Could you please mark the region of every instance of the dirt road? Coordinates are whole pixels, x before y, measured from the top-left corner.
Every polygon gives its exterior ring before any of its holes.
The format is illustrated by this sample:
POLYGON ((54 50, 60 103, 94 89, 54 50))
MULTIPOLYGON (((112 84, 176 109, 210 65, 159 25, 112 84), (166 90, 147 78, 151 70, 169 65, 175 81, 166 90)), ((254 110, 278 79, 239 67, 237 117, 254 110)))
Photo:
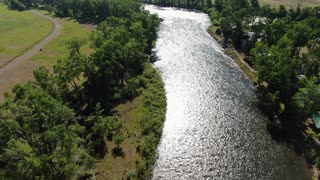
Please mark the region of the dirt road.
MULTIPOLYGON (((61 23, 58 20, 51 17, 43 14, 38 11, 34 10, 31 10, 31 12, 40 16, 44 18, 49 20, 54 23, 54 29, 51 33, 51 34, 47 36, 47 37, 37 44, 35 45, 29 50, 23 54, 10 61, 6 64, 0 68, 0 77, 1 77, 3 73, 15 67, 19 64, 20 64, 24 61, 28 60, 30 58, 38 52, 39 52, 41 48, 42 48, 47 44, 53 39, 59 35, 62 27, 61 23)), ((1 83, 0 85, 1 87, 1 83)))
MULTIPOLYGON (((0 69, 0 103, 4 101, 4 92, 10 91, 16 84, 18 84, 33 80, 33 70, 37 69, 37 68, 46 64, 38 62, 32 61, 28 61, 32 56, 39 52, 40 48, 42 48, 52 40, 60 34, 62 27, 61 23, 58 20, 42 14, 36 10, 30 11, 44 18, 48 19, 54 23, 54 30, 47 37, 37 44, 35 45, 29 50, 20 56, 14 59, 1 68, 0 69)), ((50 66, 46 67, 50 69, 50 66)))

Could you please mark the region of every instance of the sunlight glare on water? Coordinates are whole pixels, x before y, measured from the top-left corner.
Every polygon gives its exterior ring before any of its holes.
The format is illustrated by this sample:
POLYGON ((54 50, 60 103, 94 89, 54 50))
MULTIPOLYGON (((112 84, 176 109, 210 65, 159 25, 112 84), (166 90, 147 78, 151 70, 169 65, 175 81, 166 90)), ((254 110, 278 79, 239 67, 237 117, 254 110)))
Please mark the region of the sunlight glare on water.
POLYGON ((158 149, 158 157, 153 172, 153 179, 173 180, 178 179, 288 179, 310 179, 304 172, 304 163, 301 158, 297 158, 292 150, 272 140, 266 129, 266 120, 250 102, 255 93, 252 84, 243 74, 235 63, 223 53, 222 49, 212 37, 206 31, 210 24, 207 14, 169 8, 161 8, 154 6, 146 5, 146 9, 152 13, 156 13, 164 20, 159 27, 159 36, 154 51, 159 60, 154 64, 161 72, 165 85, 167 100, 167 112, 162 137, 158 149))

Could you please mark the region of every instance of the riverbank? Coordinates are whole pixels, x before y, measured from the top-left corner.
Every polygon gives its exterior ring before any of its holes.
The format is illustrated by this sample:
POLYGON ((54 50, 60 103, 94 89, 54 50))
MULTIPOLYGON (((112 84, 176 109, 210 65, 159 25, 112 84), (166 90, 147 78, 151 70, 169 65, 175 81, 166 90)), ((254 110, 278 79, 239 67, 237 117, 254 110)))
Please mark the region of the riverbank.
MULTIPOLYGON (((235 49, 230 45, 227 45, 227 47, 224 47, 224 53, 229 56, 233 59, 235 63, 237 63, 243 72, 253 83, 257 82, 258 78, 257 73, 249 64, 245 62, 245 59, 246 57, 244 53, 240 52, 235 49)), ((222 35, 218 35, 216 32, 216 31, 219 27, 213 25, 208 28, 208 32, 222 47, 224 42, 224 38, 222 35)))
MULTIPOLYGON (((310 131, 310 126, 306 125, 302 128, 299 128, 300 124, 294 124, 288 120, 296 119, 301 116, 295 113, 290 117, 286 117, 284 122, 280 126, 280 122, 272 122, 268 125, 268 129, 271 135, 276 141, 280 142, 285 142, 295 151, 297 156, 302 156, 305 161, 307 165, 306 169, 312 173, 312 177, 318 179, 320 174, 318 169, 315 164, 314 160, 317 155, 317 151, 314 143, 311 136, 309 136, 308 131, 310 131)), ((214 26, 210 26, 208 29, 208 33, 223 47, 224 53, 231 57, 234 61, 234 62, 238 64, 243 73, 254 83, 256 83, 258 79, 258 75, 256 71, 250 65, 245 62, 246 57, 243 52, 240 52, 234 49, 231 44, 224 45, 224 39, 223 35, 217 35, 216 30, 220 27, 214 26)), ((298 119, 293 122, 299 122, 298 119)))
MULTIPOLYGON (((130 178, 137 179, 149 179, 152 175, 152 168, 156 159, 157 147, 161 137, 166 110, 166 97, 163 83, 159 72, 153 67, 151 63, 147 63, 146 68, 143 74, 143 81, 145 81, 145 87, 141 89, 141 95, 128 102, 118 105, 114 110, 121 119, 122 125, 119 132, 124 136, 124 141, 121 146, 123 152, 119 155, 115 155, 114 153, 107 153, 106 157, 97 163, 95 169, 98 179, 104 179, 108 178, 113 180, 130 178)), ((115 143, 112 141, 107 141, 107 145, 109 152, 113 152, 116 147, 115 143)))

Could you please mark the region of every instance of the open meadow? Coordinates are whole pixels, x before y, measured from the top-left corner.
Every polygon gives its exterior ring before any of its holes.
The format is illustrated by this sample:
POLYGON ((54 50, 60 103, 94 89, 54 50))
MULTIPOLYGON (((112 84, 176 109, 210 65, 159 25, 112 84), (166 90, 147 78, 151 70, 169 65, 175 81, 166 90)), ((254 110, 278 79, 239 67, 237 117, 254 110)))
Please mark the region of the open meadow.
MULTIPOLYGON (((32 61, 42 62, 45 63, 54 64, 58 58, 65 58, 68 54, 69 51, 67 47, 67 42, 75 38, 86 39, 87 41, 91 32, 91 31, 95 29, 95 25, 85 24, 81 24, 78 22, 72 19, 68 18, 60 18, 59 20, 62 25, 62 30, 59 36, 53 40, 42 49, 44 50, 40 52, 31 58, 32 61)), ((87 43, 81 48, 81 52, 85 54, 89 54, 93 51, 90 48, 89 43, 87 43)), ((49 13, 46 11, 39 11, 45 14, 49 13)))
POLYGON ((24 11, 22 12, 10 10, 4 5, 0 3, 0 67, 4 65, 14 58, 23 53, 38 42, 47 36, 52 31, 54 26, 52 22, 28 11, 24 11))

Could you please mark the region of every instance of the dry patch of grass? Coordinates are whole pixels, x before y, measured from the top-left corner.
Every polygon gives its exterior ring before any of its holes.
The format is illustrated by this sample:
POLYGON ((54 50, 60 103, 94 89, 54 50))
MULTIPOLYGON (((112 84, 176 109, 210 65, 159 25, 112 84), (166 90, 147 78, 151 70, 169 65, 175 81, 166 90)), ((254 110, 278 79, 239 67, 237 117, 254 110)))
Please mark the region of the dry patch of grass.
POLYGON ((7 71, 0 75, 0 103, 5 101, 4 100, 4 93, 9 91, 17 84, 25 83, 25 82, 33 80, 33 70, 34 70, 41 66, 45 66, 49 69, 51 69, 51 65, 42 63, 29 61, 25 61, 11 69, 12 70, 7 71))
POLYGON ((318 6, 320 5, 320 1, 318 0, 259 0, 260 4, 263 5, 269 5, 277 8, 280 6, 278 5, 283 5, 288 8, 293 7, 291 8, 295 8, 299 5, 301 7, 309 7, 318 6))

